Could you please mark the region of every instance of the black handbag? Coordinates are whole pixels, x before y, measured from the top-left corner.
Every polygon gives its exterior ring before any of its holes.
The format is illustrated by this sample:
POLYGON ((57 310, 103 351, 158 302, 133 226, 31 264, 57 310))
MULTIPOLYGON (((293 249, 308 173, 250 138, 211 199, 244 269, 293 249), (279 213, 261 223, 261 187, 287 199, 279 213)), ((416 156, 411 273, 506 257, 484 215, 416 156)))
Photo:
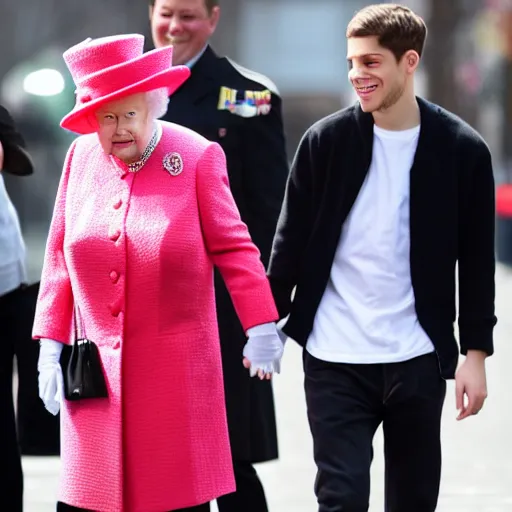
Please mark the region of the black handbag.
POLYGON ((75 338, 64 374, 64 384, 65 398, 70 401, 76 401, 84 399, 99 398, 108 398, 108 392, 107 387, 103 371, 99 351, 95 343, 87 339, 82 320, 78 306, 75 306, 74 313, 75 338))

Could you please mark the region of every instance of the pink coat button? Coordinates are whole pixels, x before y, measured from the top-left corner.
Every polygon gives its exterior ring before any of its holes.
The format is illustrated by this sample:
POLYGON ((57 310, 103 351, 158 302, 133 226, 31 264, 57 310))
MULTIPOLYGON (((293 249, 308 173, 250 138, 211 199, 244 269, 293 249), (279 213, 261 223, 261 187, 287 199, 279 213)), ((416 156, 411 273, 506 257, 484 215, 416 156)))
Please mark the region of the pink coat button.
POLYGON ((111 281, 115 284, 118 282, 119 278, 119 276, 118 272, 114 271, 111 271, 110 274, 111 281))
POLYGON ((114 205, 114 209, 116 209, 116 210, 120 208, 122 204, 122 200, 119 199, 114 205))
POLYGON ((109 235, 110 240, 114 241, 114 242, 118 240, 121 234, 121 232, 118 228, 118 230, 116 230, 109 235))

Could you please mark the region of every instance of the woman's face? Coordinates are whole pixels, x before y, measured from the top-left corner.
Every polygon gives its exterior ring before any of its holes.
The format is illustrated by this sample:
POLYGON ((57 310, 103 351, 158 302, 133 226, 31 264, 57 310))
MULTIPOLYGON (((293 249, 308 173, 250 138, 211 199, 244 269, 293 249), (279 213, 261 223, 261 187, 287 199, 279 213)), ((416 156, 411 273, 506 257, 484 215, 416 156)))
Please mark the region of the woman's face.
POLYGON ((127 164, 135 162, 139 160, 151 137, 153 128, 153 121, 150 116, 145 93, 140 93, 105 104, 96 112, 95 117, 98 124, 98 134, 100 143, 105 153, 114 155, 127 164))

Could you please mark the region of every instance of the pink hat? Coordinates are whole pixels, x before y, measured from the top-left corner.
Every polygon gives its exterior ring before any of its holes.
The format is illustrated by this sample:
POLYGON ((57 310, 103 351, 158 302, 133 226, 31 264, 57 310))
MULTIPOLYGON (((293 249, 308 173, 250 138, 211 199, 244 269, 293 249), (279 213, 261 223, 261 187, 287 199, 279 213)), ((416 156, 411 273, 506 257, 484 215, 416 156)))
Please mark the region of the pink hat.
POLYGON ((63 55, 76 86, 76 103, 74 109, 62 119, 60 126, 66 129, 80 134, 93 133, 95 129, 87 117, 104 104, 130 95, 167 87, 169 96, 183 84, 190 75, 190 69, 185 66, 172 66, 172 46, 164 47, 143 53, 144 36, 137 34, 130 34, 96 39, 89 39, 70 48, 63 55))

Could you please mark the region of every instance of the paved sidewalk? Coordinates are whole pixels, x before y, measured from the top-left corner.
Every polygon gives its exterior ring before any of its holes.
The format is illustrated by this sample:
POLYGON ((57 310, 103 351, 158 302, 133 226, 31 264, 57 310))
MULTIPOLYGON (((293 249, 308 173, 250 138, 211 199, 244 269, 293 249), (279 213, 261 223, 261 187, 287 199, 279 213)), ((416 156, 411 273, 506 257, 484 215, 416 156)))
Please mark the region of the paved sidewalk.
MULTIPOLYGON (((512 412, 510 396, 512 385, 512 271, 499 267, 497 275, 497 311, 499 322, 496 331, 496 355, 488 361, 488 380, 489 396, 485 408, 478 416, 459 423, 455 421, 454 383, 449 383, 444 415, 444 468, 438 512, 512 512, 512 412)), ((286 348, 282 372, 275 380, 275 386, 281 456, 278 462, 260 465, 259 470, 268 493, 270 512, 316 512, 316 502, 312 491, 315 471, 312 459, 312 446, 306 419, 302 382, 301 356, 297 345, 291 342, 286 348)), ((26 475, 26 512, 53 512, 55 507, 56 484, 59 462, 56 458, 25 458, 24 463, 26 475)), ((382 512, 383 479, 382 438, 379 430, 375 443, 375 459, 372 469, 372 489, 371 512, 382 512)))

